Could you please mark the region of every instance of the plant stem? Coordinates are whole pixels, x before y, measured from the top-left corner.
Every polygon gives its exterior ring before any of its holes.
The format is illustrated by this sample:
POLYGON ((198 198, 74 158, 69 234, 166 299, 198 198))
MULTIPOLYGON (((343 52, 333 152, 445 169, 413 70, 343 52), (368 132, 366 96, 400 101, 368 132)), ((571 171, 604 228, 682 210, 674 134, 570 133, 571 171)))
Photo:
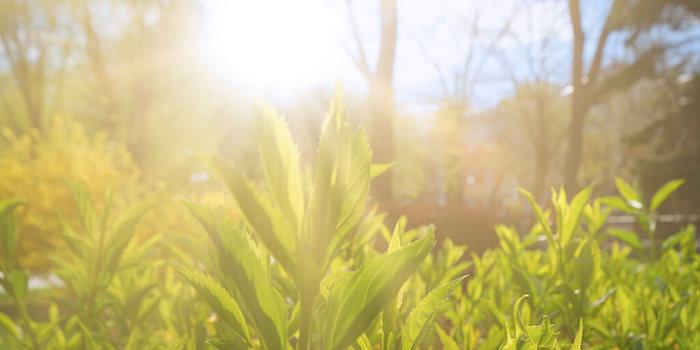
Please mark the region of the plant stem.
POLYGON ((32 326, 32 321, 27 308, 26 303, 22 300, 13 292, 13 297, 17 306, 18 311, 20 315, 21 319, 24 324, 32 344, 33 349, 40 349, 40 348, 37 336, 32 326))
POLYGON ((297 349, 300 350, 310 350, 310 335, 313 319, 313 311, 314 307, 315 295, 303 293, 300 300, 301 304, 301 309, 300 332, 299 341, 297 349))

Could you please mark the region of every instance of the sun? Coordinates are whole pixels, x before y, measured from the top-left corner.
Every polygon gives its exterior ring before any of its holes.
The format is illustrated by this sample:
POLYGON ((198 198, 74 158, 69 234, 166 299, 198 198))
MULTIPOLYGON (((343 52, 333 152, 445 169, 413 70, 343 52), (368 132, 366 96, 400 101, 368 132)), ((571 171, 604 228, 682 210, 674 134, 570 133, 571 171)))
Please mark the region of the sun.
POLYGON ((329 77, 323 75, 333 74, 340 60, 336 32, 336 14, 320 0, 302 0, 296 1, 274 0, 213 0, 206 3, 206 21, 200 42, 202 46, 200 51, 206 63, 218 74, 234 83, 259 88, 293 89, 314 84, 329 77))

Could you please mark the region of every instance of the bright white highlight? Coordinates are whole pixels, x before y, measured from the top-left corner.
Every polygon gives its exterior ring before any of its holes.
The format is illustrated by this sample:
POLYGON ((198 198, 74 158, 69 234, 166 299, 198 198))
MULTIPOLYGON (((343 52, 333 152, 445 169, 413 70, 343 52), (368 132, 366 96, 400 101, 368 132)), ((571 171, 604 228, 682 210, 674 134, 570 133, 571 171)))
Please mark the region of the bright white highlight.
POLYGON ((310 86, 319 82, 335 81, 343 52, 339 49, 336 31, 337 14, 325 6, 322 0, 212 0, 206 4, 207 20, 201 41, 202 47, 200 51, 206 61, 217 74, 235 83, 258 88, 293 89, 310 86))

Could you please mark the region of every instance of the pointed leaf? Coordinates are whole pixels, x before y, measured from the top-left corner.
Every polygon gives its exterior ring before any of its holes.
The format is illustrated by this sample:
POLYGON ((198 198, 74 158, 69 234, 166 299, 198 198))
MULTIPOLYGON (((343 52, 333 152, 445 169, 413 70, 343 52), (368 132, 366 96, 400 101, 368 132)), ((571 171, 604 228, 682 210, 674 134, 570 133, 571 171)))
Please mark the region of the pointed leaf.
POLYGON ((579 227, 581 215, 590 198, 592 191, 592 187, 588 186, 577 194, 572 200, 563 221, 563 226, 561 229, 561 240, 562 246, 566 246, 571 240, 574 234, 579 227))
POLYGON ((286 218, 284 212, 274 204, 255 187, 253 183, 233 168, 225 166, 222 162, 216 162, 217 166, 239 207, 244 217, 250 226, 274 256, 288 272, 293 273, 295 264, 292 253, 296 250, 297 238, 292 225, 286 218))
POLYGON ((11 260, 13 258, 16 246, 17 239, 16 220, 14 214, 14 210, 25 202, 19 199, 8 199, 0 202, 0 243, 1 241, 4 256, 7 260, 11 260))
POLYGON ((78 209, 83 227, 88 234, 92 234, 94 230, 97 219, 94 209, 94 205, 90 196, 90 195, 82 184, 78 182, 73 182, 69 181, 68 185, 72 193, 74 201, 78 209))
POLYGON ((682 179, 677 179, 668 182, 661 187, 653 196, 649 206, 650 211, 655 212, 662 203, 666 201, 667 198, 682 186, 686 181, 682 179))
POLYGON ((12 318, 0 311, 0 335, 4 335, 0 339, 5 338, 4 334, 8 334, 12 336, 12 338, 19 339, 20 338, 18 327, 15 323, 12 318))
POLYGON ((341 281, 331 288, 328 304, 328 318, 323 349, 344 349, 355 341, 376 317, 386 304, 393 300, 404 282, 414 273, 420 264, 431 251, 435 243, 434 233, 431 227, 427 236, 393 252, 371 259, 362 265, 358 271, 354 272, 347 278, 341 281))
POLYGON ((573 350, 581 350, 582 348, 583 328, 583 323, 582 319, 580 319, 577 334, 574 340, 570 349, 573 350))
POLYGON ((299 166, 299 154, 285 122, 272 107, 264 107, 258 120, 257 130, 260 149, 260 154, 268 186, 276 204, 281 208, 290 224, 298 232, 303 217, 304 201, 301 180, 301 172, 299 166))
POLYGON ((275 350, 286 349, 287 332, 286 305, 281 295, 276 291, 260 257, 257 247, 240 225, 236 225, 229 221, 222 212, 187 202, 183 202, 191 213, 199 222, 209 236, 217 250, 217 256, 223 272, 229 278, 221 283, 231 290, 236 290, 241 298, 239 302, 247 318, 257 329, 265 348, 275 350))
POLYGON ((553 235, 548 216, 538 204, 530 192, 519 187, 518 191, 526 197, 534 211, 539 222, 546 234, 548 241, 553 242, 553 235))
POLYGON ((391 162, 387 163, 375 163, 371 164, 370 172, 371 176, 373 179, 383 174, 388 171, 395 166, 396 162, 391 162))
POLYGON ((130 208, 118 218, 114 224, 113 229, 108 238, 106 246, 106 253, 107 269, 114 271, 118 266, 125 249, 133 237, 135 230, 143 215, 154 207, 155 202, 145 202, 137 205, 130 208))
POLYGON ((460 348, 459 344, 442 329, 439 325, 435 324, 435 329, 439 337, 442 344, 443 349, 446 350, 460 350, 460 348))
POLYGON ((345 110, 340 95, 332 101, 329 113, 324 123, 318 150, 312 191, 306 220, 312 257, 325 267, 340 246, 359 222, 364 212, 369 189, 371 161, 371 151, 364 133, 353 130, 345 115, 345 110))
POLYGON ((406 350, 410 349, 412 350, 417 348, 425 335, 432 325, 432 320, 441 304, 447 299, 449 295, 461 282, 466 277, 464 276, 453 280, 434 289, 419 302, 411 312, 408 317, 402 333, 402 349, 406 350))
POLYGON ((629 205, 638 209, 641 208, 641 204, 642 202, 640 194, 638 192, 632 185, 621 178, 617 177, 615 180, 615 184, 617 188, 620 195, 626 199, 629 205))
POLYGON ((626 229, 618 228, 610 228, 607 232, 610 236, 614 237, 629 245, 633 248, 638 250, 642 249, 642 245, 640 239, 639 241, 638 235, 634 232, 626 229))
POLYGON ((206 301, 223 321, 228 325, 245 344, 251 344, 251 341, 248 327, 241 310, 236 302, 233 298, 215 279, 208 275, 195 270, 183 267, 178 267, 178 269, 187 279, 191 284, 206 301))

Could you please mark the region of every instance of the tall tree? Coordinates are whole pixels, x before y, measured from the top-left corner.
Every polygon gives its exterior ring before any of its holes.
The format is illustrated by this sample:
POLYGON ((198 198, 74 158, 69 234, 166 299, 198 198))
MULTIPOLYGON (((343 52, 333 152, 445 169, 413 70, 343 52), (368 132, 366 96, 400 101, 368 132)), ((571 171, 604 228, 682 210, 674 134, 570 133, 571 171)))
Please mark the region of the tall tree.
POLYGON ((584 142, 583 138, 586 119, 589 110, 612 91, 627 88, 640 79, 654 73, 656 62, 663 57, 664 50, 670 44, 659 40, 641 40, 644 32, 659 25, 670 24, 671 29, 677 29, 689 13, 696 17, 698 10, 697 1, 677 0, 672 1, 660 0, 639 1, 633 0, 613 0, 604 22, 593 45, 594 49, 590 64, 586 66, 586 33, 583 26, 581 0, 567 0, 573 37, 572 48, 571 84, 573 88, 571 99, 571 117, 568 133, 568 147, 564 172, 565 187, 571 191, 576 189, 584 142), (615 69, 603 73, 606 49, 610 38, 615 32, 625 36, 624 44, 630 48, 629 53, 635 58, 625 62, 616 62, 615 69), (683 14, 678 14, 683 10, 688 10, 683 14))
MULTIPOLYGON (((354 53, 348 50, 352 59, 367 82, 369 92, 368 101, 372 119, 371 121, 370 140, 376 162, 393 162, 394 145, 393 124, 396 111, 393 84, 398 25, 397 0, 379 0, 380 27, 379 50, 374 67, 370 66, 363 41, 360 34, 357 19, 355 18, 353 5, 351 0, 347 0, 350 18, 349 20, 356 48, 354 53)), ((373 182, 373 191, 378 201, 385 202, 392 200, 391 172, 387 172, 373 182)))
POLYGON ((516 20, 524 29, 509 31, 507 49, 502 50, 497 54, 503 70, 507 74, 513 89, 513 95, 502 100, 497 110, 500 117, 496 120, 503 135, 497 138, 511 160, 507 163, 515 162, 522 163, 519 168, 525 171, 515 171, 514 167, 508 166, 506 170, 515 181, 528 188, 537 199, 544 199, 548 194, 548 187, 556 187, 559 180, 551 170, 559 160, 562 141, 562 127, 569 118, 567 100, 560 95, 561 86, 551 81, 562 64, 557 55, 561 33, 568 24, 565 17, 566 7, 560 7, 557 0, 546 2, 539 0, 522 1, 516 20))
POLYGON ((459 10, 448 6, 435 19, 434 28, 444 28, 445 32, 456 33, 454 45, 458 54, 457 59, 450 57, 451 64, 444 62, 447 57, 435 55, 432 45, 436 37, 422 38, 420 33, 410 33, 410 37, 422 54, 427 64, 433 67, 440 87, 436 96, 430 96, 431 103, 437 101, 438 107, 429 141, 433 154, 429 166, 436 184, 432 198, 440 202, 444 197, 448 204, 462 204, 466 198, 467 171, 480 172, 478 165, 468 161, 469 126, 478 116, 471 104, 475 100, 477 91, 487 80, 483 78, 488 75, 487 67, 498 47, 510 31, 516 8, 512 9, 510 14, 503 14, 505 19, 501 24, 488 21, 490 6, 478 1, 469 1, 461 4, 459 10))
POLYGON ((46 83, 51 36, 55 31, 57 21, 56 17, 55 6, 44 2, 32 1, 4 0, 0 2, 0 42, 2 46, 3 58, 8 63, 10 71, 20 92, 31 127, 41 131, 44 126, 46 83))
POLYGON ((88 0, 84 0, 74 2, 76 16, 85 37, 85 49, 96 80, 98 93, 98 101, 103 101, 101 114, 103 125, 109 132, 114 132, 118 118, 117 114, 118 102, 115 97, 108 67, 103 50, 103 43, 95 28, 93 16, 88 0))

